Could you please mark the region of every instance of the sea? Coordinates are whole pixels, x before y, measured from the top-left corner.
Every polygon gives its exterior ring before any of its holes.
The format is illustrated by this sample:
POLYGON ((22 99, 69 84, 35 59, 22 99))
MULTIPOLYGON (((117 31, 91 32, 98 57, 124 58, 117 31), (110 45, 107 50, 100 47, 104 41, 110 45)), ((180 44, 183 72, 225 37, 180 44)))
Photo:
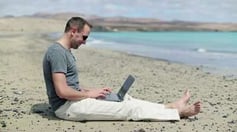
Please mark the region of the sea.
POLYGON ((130 54, 148 57, 165 60, 178 63, 200 67, 206 71, 227 76, 233 76, 237 77, 237 32, 179 32, 173 31, 175 32, 92 32, 88 38, 86 46, 93 47, 101 49, 108 49, 116 51, 124 52, 130 54))

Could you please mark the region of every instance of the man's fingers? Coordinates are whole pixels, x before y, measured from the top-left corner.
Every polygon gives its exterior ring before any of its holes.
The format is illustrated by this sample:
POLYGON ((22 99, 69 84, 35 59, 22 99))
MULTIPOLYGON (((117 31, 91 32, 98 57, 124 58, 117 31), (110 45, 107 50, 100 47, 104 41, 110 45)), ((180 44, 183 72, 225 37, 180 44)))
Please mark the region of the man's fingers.
POLYGON ((100 93, 104 95, 104 96, 110 93, 109 91, 103 91, 100 93))
POLYGON ((111 88, 103 88, 104 91, 111 92, 112 91, 111 88))
POLYGON ((99 98, 105 98, 106 95, 105 94, 101 94, 100 93, 99 98))

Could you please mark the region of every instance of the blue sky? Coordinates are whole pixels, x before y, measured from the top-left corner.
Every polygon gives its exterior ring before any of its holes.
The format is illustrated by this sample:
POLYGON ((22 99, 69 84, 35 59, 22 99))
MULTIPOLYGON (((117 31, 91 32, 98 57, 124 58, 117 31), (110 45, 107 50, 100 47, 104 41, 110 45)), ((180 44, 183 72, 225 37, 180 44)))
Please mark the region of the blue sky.
POLYGON ((228 22, 237 23, 237 0, 34 0, 2 0, 0 3, 0 16, 11 15, 18 16, 25 15, 29 15, 40 12, 48 13, 67 12, 73 12, 86 14, 90 15, 107 16, 105 17, 112 16, 139 17, 148 18, 155 18, 168 21, 173 20, 195 21, 202 22, 228 22))

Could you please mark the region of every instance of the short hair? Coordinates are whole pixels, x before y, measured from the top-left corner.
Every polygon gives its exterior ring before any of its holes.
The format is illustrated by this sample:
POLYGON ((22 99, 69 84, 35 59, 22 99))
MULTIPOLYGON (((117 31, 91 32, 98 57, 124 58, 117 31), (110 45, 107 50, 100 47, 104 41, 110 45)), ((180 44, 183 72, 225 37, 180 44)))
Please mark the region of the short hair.
POLYGON ((69 19, 66 24, 64 32, 66 32, 64 33, 71 31, 69 30, 73 28, 78 30, 78 32, 81 32, 86 24, 87 25, 91 28, 92 28, 92 26, 89 22, 84 19, 80 17, 73 17, 69 19))

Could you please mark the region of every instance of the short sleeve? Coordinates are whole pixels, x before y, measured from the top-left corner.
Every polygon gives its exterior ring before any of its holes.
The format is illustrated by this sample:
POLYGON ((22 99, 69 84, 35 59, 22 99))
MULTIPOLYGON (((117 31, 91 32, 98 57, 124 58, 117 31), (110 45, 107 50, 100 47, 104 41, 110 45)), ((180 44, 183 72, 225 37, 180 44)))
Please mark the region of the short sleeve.
POLYGON ((50 64, 52 73, 57 73, 61 72, 63 73, 67 73, 67 59, 65 53, 66 52, 62 52, 55 50, 57 51, 52 50, 48 55, 48 60, 50 64))

